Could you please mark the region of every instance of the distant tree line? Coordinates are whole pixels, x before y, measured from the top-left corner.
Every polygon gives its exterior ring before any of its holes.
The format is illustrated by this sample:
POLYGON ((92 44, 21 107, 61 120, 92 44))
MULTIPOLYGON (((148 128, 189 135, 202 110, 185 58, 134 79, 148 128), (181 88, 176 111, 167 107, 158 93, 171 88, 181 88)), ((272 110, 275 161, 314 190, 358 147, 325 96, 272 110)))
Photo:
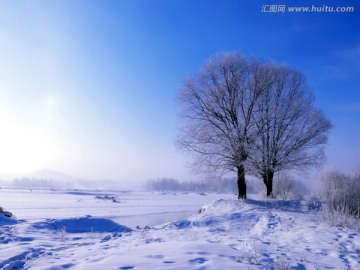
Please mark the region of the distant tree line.
MULTIPOLYGON (((163 191, 186 192, 197 192, 220 193, 234 193, 237 186, 237 180, 234 176, 233 178, 212 177, 212 178, 200 181, 186 181, 182 182, 172 178, 166 178, 150 179, 145 182, 145 189, 148 191, 163 191)), ((295 179, 290 173, 281 173, 276 176, 276 181, 274 187, 274 196, 281 199, 301 199, 305 196, 311 193, 304 183, 295 179)), ((248 182, 247 188, 249 193, 258 194, 266 194, 264 187, 257 179, 251 178, 248 182)))
POLYGON ((115 190, 124 189, 123 185, 117 181, 107 180, 98 180, 72 179, 64 179, 58 178, 60 179, 33 177, 23 177, 19 178, 16 178, 9 182, 0 182, 0 186, 10 186, 20 188, 43 189, 90 189, 111 190, 109 189, 115 190))
POLYGON ((236 190, 237 184, 235 179, 223 178, 214 178, 209 180, 197 181, 187 181, 181 182, 175 179, 169 178, 149 179, 145 184, 145 189, 149 191, 175 191, 180 192, 178 191, 191 192, 200 192, 223 193, 232 193, 236 190))
POLYGON ((58 180, 42 178, 34 178, 25 177, 21 178, 16 178, 12 180, 11 184, 16 187, 20 187, 25 188, 23 187, 32 188, 60 188, 69 189, 74 188, 74 184, 68 181, 62 180, 58 180))

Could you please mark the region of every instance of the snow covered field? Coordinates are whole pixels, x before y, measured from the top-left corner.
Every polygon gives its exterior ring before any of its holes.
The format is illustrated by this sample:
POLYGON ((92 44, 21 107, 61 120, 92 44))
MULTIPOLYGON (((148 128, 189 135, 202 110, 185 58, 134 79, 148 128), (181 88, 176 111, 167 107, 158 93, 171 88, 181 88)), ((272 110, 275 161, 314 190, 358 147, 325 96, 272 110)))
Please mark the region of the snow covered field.
POLYGON ((330 228, 319 220, 319 203, 301 201, 258 200, 254 198, 243 201, 235 200, 236 195, 212 194, 200 194, 115 191, 20 190, 12 189, 0 189, 0 205, 15 215, 16 221, 0 216, 0 269, 360 269, 360 232, 344 228, 330 228))

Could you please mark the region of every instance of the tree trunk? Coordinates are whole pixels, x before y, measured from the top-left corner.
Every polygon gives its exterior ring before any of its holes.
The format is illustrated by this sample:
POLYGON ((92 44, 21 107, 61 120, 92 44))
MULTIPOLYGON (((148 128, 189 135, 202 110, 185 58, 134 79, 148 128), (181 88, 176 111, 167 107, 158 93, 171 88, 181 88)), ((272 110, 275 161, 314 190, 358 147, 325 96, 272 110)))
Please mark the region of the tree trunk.
POLYGON ((237 167, 237 173, 238 181, 237 179, 238 189, 238 199, 246 199, 246 189, 245 174, 245 170, 243 165, 239 165, 241 166, 237 167))
POLYGON ((269 197, 273 197, 273 193, 272 190, 273 186, 273 182, 274 172, 270 170, 263 175, 263 180, 267 190, 266 196, 269 197))

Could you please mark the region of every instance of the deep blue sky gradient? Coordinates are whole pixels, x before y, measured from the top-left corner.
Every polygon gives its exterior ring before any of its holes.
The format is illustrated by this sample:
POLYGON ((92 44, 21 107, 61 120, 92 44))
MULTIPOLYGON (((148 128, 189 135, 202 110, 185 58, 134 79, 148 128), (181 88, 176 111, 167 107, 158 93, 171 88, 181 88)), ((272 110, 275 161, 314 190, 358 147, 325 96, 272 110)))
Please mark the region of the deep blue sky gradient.
POLYGON ((332 121, 334 125, 327 148, 327 168, 336 168, 350 173, 360 161, 360 2, 355 0, 308 1, 304 0, 276 1, 262 1, 258 0, 242 1, 156 0, 54 1, 0 1, 0 58, 2 65, 0 72, 0 115, 20 126, 45 130, 53 142, 56 154, 44 163, 44 167, 87 178, 106 178, 134 182, 163 176, 184 179, 196 178, 188 170, 185 165, 188 158, 176 150, 173 144, 178 125, 176 96, 184 77, 199 70, 206 59, 219 52, 232 51, 288 64, 304 72, 316 95, 316 104, 332 121), (355 13, 262 13, 261 9, 264 4, 306 5, 355 6, 355 13), (41 103, 44 99, 53 101, 49 118, 41 115, 41 103))

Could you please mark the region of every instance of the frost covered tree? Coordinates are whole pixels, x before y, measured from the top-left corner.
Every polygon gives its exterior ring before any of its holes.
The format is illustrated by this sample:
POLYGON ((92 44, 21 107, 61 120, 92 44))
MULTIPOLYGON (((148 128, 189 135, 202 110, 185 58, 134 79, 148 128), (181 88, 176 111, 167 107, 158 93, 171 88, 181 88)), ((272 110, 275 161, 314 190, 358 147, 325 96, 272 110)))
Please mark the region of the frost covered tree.
POLYGON ((193 165, 196 169, 210 171, 233 171, 237 172, 238 198, 246 198, 245 165, 253 146, 259 135, 259 131, 254 124, 254 110, 261 94, 273 84, 267 63, 259 60, 246 58, 237 54, 226 53, 212 58, 202 68, 199 73, 185 80, 183 87, 179 95, 182 110, 180 114, 184 124, 177 139, 178 146, 193 153, 194 159, 193 165))
POLYGON ((215 57, 209 60, 197 74, 185 80, 184 85, 179 95, 182 108, 180 115, 183 120, 183 125, 177 140, 178 146, 194 154, 193 166, 198 170, 213 171, 233 171, 237 172, 238 194, 239 198, 246 198, 246 191, 245 172, 255 175, 263 179, 267 189, 267 196, 272 196, 272 191, 274 174, 281 171, 306 169, 313 166, 320 166, 325 161, 323 148, 327 141, 328 132, 332 126, 330 122, 321 111, 314 108, 314 97, 303 74, 286 66, 248 58, 235 54, 226 53, 215 57))
POLYGON ((281 171, 292 170, 302 170, 314 166, 319 166, 325 161, 323 148, 327 141, 329 131, 332 126, 331 122, 324 115, 321 111, 314 108, 314 96, 308 85, 304 75, 300 72, 285 66, 277 65, 273 64, 271 68, 272 72, 272 85, 264 91, 258 99, 254 110, 253 121, 259 131, 259 135, 254 142, 248 161, 251 165, 252 171, 255 175, 262 178, 267 189, 267 196, 272 196, 272 190, 274 173, 281 171))

